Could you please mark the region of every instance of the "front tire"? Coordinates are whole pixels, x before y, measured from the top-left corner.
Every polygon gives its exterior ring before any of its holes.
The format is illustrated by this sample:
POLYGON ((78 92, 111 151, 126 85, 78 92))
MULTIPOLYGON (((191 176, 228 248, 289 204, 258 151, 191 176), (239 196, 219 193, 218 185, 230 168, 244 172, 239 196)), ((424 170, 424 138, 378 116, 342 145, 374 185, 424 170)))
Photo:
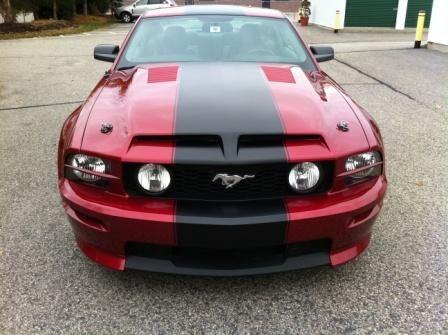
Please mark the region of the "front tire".
POLYGON ((132 17, 130 13, 126 12, 125 12, 121 14, 121 21, 124 23, 128 23, 132 22, 132 17))

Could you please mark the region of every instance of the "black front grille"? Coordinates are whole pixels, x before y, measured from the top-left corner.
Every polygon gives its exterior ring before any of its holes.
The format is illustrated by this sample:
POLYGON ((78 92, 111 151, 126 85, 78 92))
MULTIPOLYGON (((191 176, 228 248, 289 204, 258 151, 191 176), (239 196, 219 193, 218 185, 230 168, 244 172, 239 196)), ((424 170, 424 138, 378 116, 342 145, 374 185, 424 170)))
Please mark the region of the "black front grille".
MULTIPOLYGON (((290 170, 294 164, 285 164, 234 165, 216 165, 212 166, 196 165, 170 165, 166 166, 170 173, 172 178, 171 186, 164 194, 157 196, 162 198, 193 200, 205 200, 216 201, 223 200, 228 201, 282 198, 289 195, 297 195, 290 187, 288 183, 288 177, 290 170), (220 173, 231 175, 254 175, 254 177, 245 179, 230 188, 223 186, 220 179, 213 182, 214 177, 220 173)), ((138 184, 137 177, 138 170, 142 164, 125 164, 123 178, 126 191, 132 195, 146 195, 138 184)), ((322 181, 312 193, 321 193, 329 190, 331 186, 333 173, 333 164, 330 162, 321 163, 323 176, 322 181)))

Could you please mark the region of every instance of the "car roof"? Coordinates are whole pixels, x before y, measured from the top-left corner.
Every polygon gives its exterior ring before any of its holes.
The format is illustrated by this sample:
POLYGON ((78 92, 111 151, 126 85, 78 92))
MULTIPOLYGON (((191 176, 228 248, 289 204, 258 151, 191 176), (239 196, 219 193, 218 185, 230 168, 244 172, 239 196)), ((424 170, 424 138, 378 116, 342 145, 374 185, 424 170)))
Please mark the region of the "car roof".
POLYGON ((286 16, 278 10, 269 9, 257 7, 253 7, 230 5, 189 5, 187 6, 181 6, 157 9, 156 10, 148 11, 144 14, 145 18, 151 17, 172 16, 199 15, 223 15, 246 16, 256 16, 276 18, 285 18, 286 16))

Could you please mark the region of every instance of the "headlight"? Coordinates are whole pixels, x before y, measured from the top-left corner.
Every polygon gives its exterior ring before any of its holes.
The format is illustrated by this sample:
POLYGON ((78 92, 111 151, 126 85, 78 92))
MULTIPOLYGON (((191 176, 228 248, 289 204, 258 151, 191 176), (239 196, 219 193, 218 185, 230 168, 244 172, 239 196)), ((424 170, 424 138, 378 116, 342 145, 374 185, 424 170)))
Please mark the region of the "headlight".
MULTIPOLYGON (((72 156, 69 160, 68 164, 74 167, 92 171, 100 173, 106 173, 106 164, 101 158, 89 156, 82 154, 77 154, 72 156)), ((71 174, 75 177, 81 180, 88 182, 95 182, 101 180, 101 177, 85 172, 74 169, 72 169, 71 174)))
POLYGON ((139 170, 138 175, 138 181, 141 187, 147 192, 155 194, 160 193, 166 190, 170 184, 171 180, 170 174, 167 169, 163 166, 158 164, 147 164, 142 166, 139 170))
POLYGON ((292 168, 289 174, 289 183, 292 188, 297 192, 301 193, 302 192, 306 192, 314 188, 318 184, 320 176, 320 172, 319 167, 315 164, 311 162, 304 162, 296 165, 292 168))
MULTIPOLYGON (((367 152, 361 154, 355 155, 348 158, 345 163, 345 168, 346 172, 348 172, 365 167, 373 165, 376 163, 381 162, 381 157, 379 152, 367 152)), ((349 175, 351 178, 359 179, 370 176, 378 175, 381 171, 381 166, 377 165, 349 175)))

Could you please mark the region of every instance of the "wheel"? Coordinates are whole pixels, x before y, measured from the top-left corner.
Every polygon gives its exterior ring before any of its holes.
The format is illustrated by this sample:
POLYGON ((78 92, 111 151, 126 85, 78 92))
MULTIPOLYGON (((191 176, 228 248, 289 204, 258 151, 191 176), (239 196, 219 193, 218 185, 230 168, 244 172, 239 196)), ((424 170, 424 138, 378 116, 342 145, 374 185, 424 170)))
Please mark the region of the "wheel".
POLYGON ((121 14, 121 19, 123 23, 130 23, 132 21, 132 17, 130 13, 126 12, 125 12, 121 14))

